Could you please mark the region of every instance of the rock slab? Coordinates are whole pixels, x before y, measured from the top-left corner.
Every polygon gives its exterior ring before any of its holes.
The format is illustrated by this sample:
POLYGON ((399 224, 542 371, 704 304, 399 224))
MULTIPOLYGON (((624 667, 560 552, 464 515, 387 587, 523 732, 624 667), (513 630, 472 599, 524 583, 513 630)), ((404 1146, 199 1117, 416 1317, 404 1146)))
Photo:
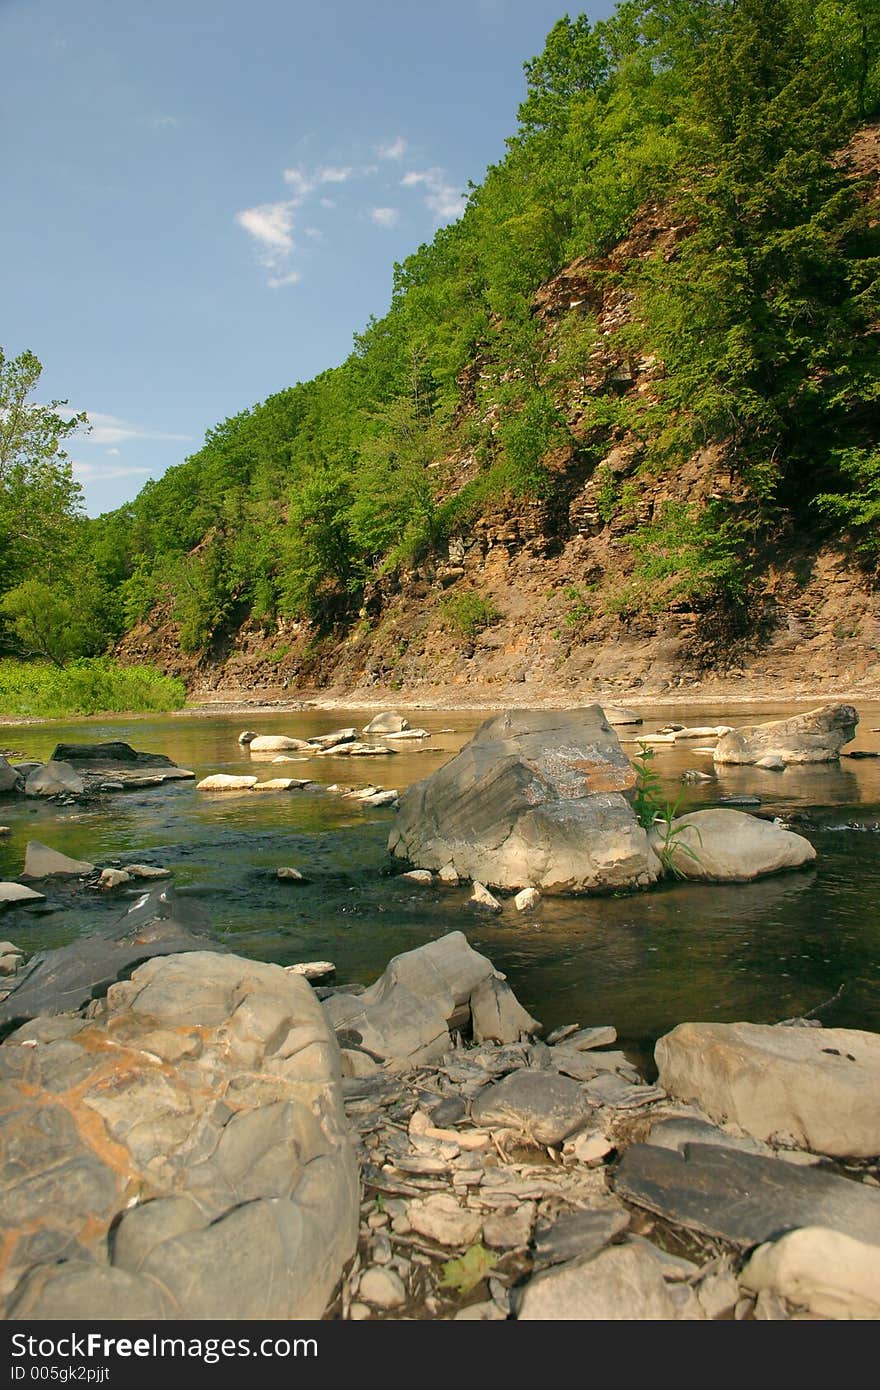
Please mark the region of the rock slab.
POLYGON ((685 1023, 658 1040, 655 1050, 660 1086, 683 1101, 697 1101, 708 1116, 719 1123, 731 1122, 756 1139, 838 1157, 872 1157, 880 1153, 880 1035, 859 1030, 804 1028, 750 1024, 685 1023))

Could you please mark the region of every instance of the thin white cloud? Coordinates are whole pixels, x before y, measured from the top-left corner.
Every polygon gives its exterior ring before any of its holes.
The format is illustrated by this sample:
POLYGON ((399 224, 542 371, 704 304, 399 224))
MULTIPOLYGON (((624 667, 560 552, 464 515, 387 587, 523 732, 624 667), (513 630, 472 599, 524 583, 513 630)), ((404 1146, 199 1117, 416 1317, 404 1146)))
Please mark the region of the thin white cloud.
POLYGON ((274 275, 269 277, 267 283, 270 288, 275 289, 297 284, 301 281, 301 272, 293 270, 280 275, 274 275))
POLYGON ((153 129, 174 128, 178 127, 180 123, 178 119, 172 115, 168 114, 161 114, 151 118, 149 123, 153 129))
POLYGON ((259 205, 236 213, 236 220, 259 244, 263 255, 271 262, 279 256, 287 256, 294 248, 292 233, 294 204, 290 200, 259 205))
POLYGON ((107 449, 108 456, 120 456, 120 450, 116 447, 107 449))
POLYGON ((319 201, 320 206, 325 209, 335 209, 337 205, 336 201, 334 199, 327 197, 322 197, 319 201))
POLYGON ((398 136, 393 139, 378 146, 376 152, 379 158, 383 160, 399 160, 404 156, 408 148, 408 142, 403 136, 398 136))
POLYGON ((315 188, 314 179, 307 175, 301 167, 294 167, 283 170, 283 180, 291 186, 294 198, 299 201, 305 199, 315 188))
POLYGON ((369 216, 372 222, 377 225, 384 228, 391 228, 395 226, 399 219, 399 210, 392 207, 374 207, 369 210, 369 216))
POLYGON ((72 470, 75 477, 81 481, 89 482, 98 481, 109 481, 127 477, 144 476, 150 475, 153 470, 148 467, 139 466, 111 465, 99 463, 91 463, 78 460, 72 460, 72 470))
POLYGON ((408 188, 421 187, 424 192, 423 201, 439 221, 443 222, 457 219, 464 212, 464 200, 460 188, 449 182, 445 169, 435 166, 425 170, 413 170, 406 173, 400 181, 402 187, 408 188))
POLYGON ((192 435, 156 431, 131 424, 113 415, 101 412, 87 411, 89 432, 80 438, 80 444, 110 445, 114 446, 132 439, 186 442, 191 441, 192 435))
POLYGON ((340 167, 336 166, 326 166, 319 169, 317 175, 317 181, 322 184, 333 183, 335 184, 347 182, 356 172, 355 168, 351 166, 340 167))

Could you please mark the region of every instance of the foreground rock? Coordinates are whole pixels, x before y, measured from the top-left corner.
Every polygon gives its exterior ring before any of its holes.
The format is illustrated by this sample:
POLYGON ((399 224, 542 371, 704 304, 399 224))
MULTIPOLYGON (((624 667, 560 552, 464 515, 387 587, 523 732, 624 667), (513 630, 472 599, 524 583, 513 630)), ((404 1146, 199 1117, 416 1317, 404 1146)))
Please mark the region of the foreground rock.
POLYGON ((138 964, 154 956, 193 951, 225 951, 224 947, 214 942, 208 917, 198 905, 178 898, 170 886, 148 892, 134 905, 108 925, 61 948, 33 956, 28 972, 0 1005, 0 1027, 17 1021, 78 1010, 103 993, 138 964))
POLYGON ((853 739, 859 721, 857 712, 853 706, 845 704, 830 704, 794 717, 736 729, 720 737, 714 752, 714 761, 719 764, 756 764, 769 766, 838 760, 842 746, 853 739))
POLYGON ((519 1300, 517 1314, 518 1320, 666 1320, 675 1318, 675 1309, 658 1261, 645 1250, 632 1246, 610 1247, 595 1256, 575 1260, 539 1275, 528 1282, 519 1300))
POLYGON ((0 882, 0 909, 6 906, 12 906, 41 901, 45 901, 45 895, 24 885, 13 882, 0 882))
POLYGON ((594 892, 647 886, 658 878, 659 864, 623 793, 635 785, 635 770, 622 751, 598 704, 566 712, 527 711, 503 714, 485 722, 455 758, 404 793, 388 846, 393 854, 420 867, 437 870, 451 867, 457 874, 496 888, 538 887, 547 892, 594 892))
POLYGON ((787 1234, 777 1241, 760 1246, 753 1254, 742 1272, 741 1281, 744 1287, 758 1293, 767 1290, 803 1306, 818 1317, 838 1319, 880 1319, 880 1247, 822 1227, 806 1227, 787 1234))
POLYGON ((780 1142, 837 1157, 868 1157, 880 1154, 880 1035, 856 1030, 769 1026, 750 1024, 686 1023, 659 1040, 655 1049, 660 1085, 684 1101, 696 1100, 711 1119, 732 1122, 757 1139, 780 1142))
POLYGON ((319 1318, 356 1243, 358 1192, 356 1164, 346 1136, 339 1082, 339 1052, 309 985, 279 968, 234 957, 198 954, 148 962, 90 1011, 90 1018, 39 1019, 23 1028, 0 1047, 0 1067, 5 1101, 4 1136, 17 1161, 3 1169, 0 1298, 9 1319, 214 1319, 319 1318))
POLYGON ((668 837, 665 827, 652 829, 649 838, 652 847, 677 878, 720 882, 739 882, 748 881, 784 870, 798 868, 816 859, 816 851, 807 838, 738 810, 719 808, 689 813, 672 821, 668 837))
POLYGON ((521 1007, 504 979, 487 958, 472 950, 462 932, 453 932, 418 949, 395 957, 378 981, 360 995, 338 994, 325 1002, 326 1012, 344 1047, 364 1051, 369 1057, 430 1061, 441 1057, 452 1045, 450 1029, 472 1028, 472 1014, 476 1014, 478 1031, 501 1042, 511 1042, 538 1031, 540 1026, 521 1007))
POLYGON ((796 1166, 783 1160, 705 1144, 686 1144, 682 1152, 648 1144, 635 1144, 629 1147, 614 1172, 614 1189, 621 1196, 687 1229, 696 1229, 746 1248, 772 1239, 785 1231, 818 1224, 880 1246, 880 1197, 876 1190, 817 1167, 796 1166))

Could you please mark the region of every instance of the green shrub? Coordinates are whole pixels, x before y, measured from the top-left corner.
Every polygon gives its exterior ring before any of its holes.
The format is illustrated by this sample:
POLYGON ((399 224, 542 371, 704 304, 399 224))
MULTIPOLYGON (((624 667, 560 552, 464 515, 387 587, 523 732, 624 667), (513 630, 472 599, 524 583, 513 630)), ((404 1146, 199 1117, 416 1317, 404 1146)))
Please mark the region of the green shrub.
POLYGON ((182 707, 185 701, 185 687, 182 680, 168 676, 149 666, 125 667, 108 658, 84 658, 71 663, 62 670, 47 662, 0 661, 0 713, 12 716, 57 718, 69 715, 147 711, 159 712, 182 707))
POLYGON ((445 615, 455 630, 463 637, 471 639, 487 627, 498 621, 503 616, 491 599, 485 599, 474 591, 469 591, 450 596, 443 601, 442 608, 445 615))

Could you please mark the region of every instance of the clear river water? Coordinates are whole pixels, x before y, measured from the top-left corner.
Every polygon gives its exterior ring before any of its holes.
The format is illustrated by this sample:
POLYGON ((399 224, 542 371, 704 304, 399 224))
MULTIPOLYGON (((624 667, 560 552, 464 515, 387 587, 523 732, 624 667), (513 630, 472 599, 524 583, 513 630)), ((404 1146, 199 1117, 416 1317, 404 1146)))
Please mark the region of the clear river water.
MULTIPOLYGON (((0 839, 0 879, 18 877, 30 837, 94 863, 143 859, 172 869, 175 887, 203 902, 222 941, 244 956, 286 964, 319 958, 337 963, 337 983, 374 980, 392 955, 458 928, 506 974, 521 1001, 548 1029, 560 1023, 613 1024, 632 1054, 646 1056, 656 1037, 685 1019, 770 1022, 806 1013, 842 991, 821 1016, 825 1025, 880 1029, 880 758, 842 759, 840 763, 789 768, 781 774, 750 768, 719 768, 716 781, 686 786, 682 810, 712 805, 725 795, 758 794, 761 814, 782 816, 816 845, 816 865, 752 883, 720 886, 670 882, 641 895, 543 899, 535 910, 520 914, 506 896, 502 914, 492 918, 468 906, 469 888, 421 888, 402 880, 385 847, 394 812, 364 807, 323 792, 205 794, 188 781, 148 791, 108 794, 87 808, 0 796, 0 822, 11 827, 12 836, 0 839), (279 882, 275 870, 284 864, 300 869, 308 883, 279 882)), ((374 711, 336 709, 245 715, 191 713, 0 727, 0 747, 45 760, 57 742, 123 739, 140 749, 164 753, 197 774, 258 771, 260 776, 309 776, 326 785, 377 783, 402 790, 449 759, 485 717, 487 711, 406 711, 410 722, 433 732, 423 743, 399 744, 395 756, 364 759, 322 758, 272 767, 237 744, 242 728, 305 737, 368 721, 374 711)), ((10 909, 3 916, 0 934, 31 952, 68 943, 127 906, 118 893, 98 894, 55 879, 43 910, 10 909)), ((631 756, 639 750, 627 742, 672 720, 688 725, 746 724, 796 712, 793 706, 729 707, 657 707, 645 713, 642 727, 617 730, 631 756)), ((712 758, 682 744, 658 747, 654 765, 671 800, 682 790, 681 774, 690 767, 713 773, 712 758)), ((880 704, 862 704, 859 734, 850 749, 880 752, 880 704)))

